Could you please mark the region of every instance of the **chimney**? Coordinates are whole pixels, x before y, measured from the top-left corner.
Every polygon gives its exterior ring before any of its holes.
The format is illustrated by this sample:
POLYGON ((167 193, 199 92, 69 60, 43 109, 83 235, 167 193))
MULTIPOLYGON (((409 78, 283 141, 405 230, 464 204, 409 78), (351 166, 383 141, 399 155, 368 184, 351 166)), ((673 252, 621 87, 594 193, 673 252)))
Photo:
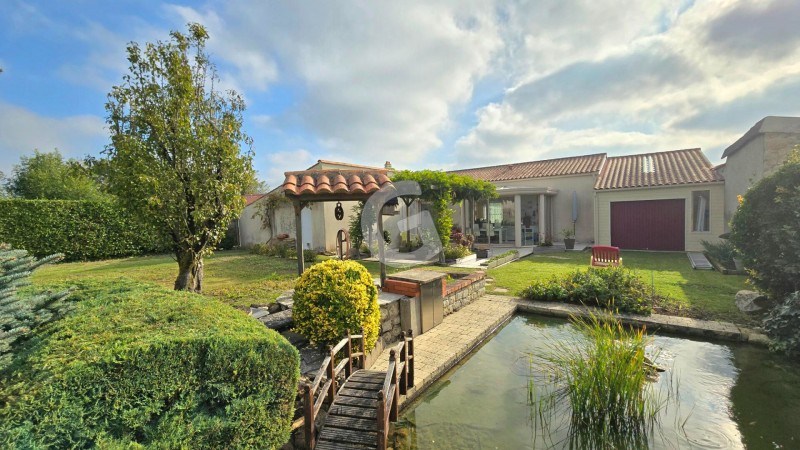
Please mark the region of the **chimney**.
POLYGON ((385 169, 389 170, 393 170, 393 169, 392 165, 390 161, 386 161, 384 167, 385 169))

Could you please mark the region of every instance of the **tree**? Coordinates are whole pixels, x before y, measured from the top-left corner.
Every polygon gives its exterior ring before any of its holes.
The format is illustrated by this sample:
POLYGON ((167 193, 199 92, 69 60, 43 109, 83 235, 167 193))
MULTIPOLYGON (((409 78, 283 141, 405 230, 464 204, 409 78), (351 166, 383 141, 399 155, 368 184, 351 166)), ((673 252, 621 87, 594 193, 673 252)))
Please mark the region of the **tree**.
POLYGON ((790 155, 786 162, 774 173, 760 180, 746 192, 741 201, 741 205, 732 219, 730 240, 742 255, 743 263, 748 269, 750 278, 757 287, 770 294, 776 300, 781 300, 791 293, 800 290, 800 150, 796 149, 790 155))
POLYGON ((41 265, 62 259, 63 255, 54 255, 38 260, 31 256, 24 250, 13 250, 7 244, 0 244, 0 370, 4 369, 10 365, 19 346, 30 334, 36 328, 59 318, 69 309, 69 305, 64 301, 70 294, 69 290, 56 293, 48 292, 31 295, 21 296, 17 295, 17 289, 30 284, 28 280, 34 270, 41 265))
POLYGON ((168 42, 147 43, 142 49, 136 42, 127 47, 129 70, 121 85, 113 87, 106 106, 112 143, 105 149, 109 158, 108 179, 110 191, 118 195, 125 206, 170 238, 179 269, 174 286, 176 290, 202 291, 203 258, 210 254, 223 237, 231 221, 239 215, 244 206, 242 193, 253 176, 251 139, 241 130, 245 105, 242 97, 234 91, 217 91, 218 75, 205 50, 208 34, 202 25, 189 23, 187 35, 174 30, 168 42))
POLYGON ((19 164, 14 167, 13 175, 4 183, 9 194, 15 197, 27 199, 76 200, 100 200, 107 196, 102 192, 99 184, 93 177, 91 172, 78 161, 73 159, 65 161, 57 149, 52 152, 45 153, 35 150, 33 156, 23 156, 19 164))

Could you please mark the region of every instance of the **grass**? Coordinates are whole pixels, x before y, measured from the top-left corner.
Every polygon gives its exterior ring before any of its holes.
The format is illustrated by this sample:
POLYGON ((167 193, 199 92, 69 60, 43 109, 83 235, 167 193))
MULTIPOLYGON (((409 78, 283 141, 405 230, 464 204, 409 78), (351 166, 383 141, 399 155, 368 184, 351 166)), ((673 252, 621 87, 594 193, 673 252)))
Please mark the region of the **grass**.
MULTIPOLYGON (((296 277, 296 259, 283 259, 252 254, 246 250, 219 251, 205 260, 203 295, 219 299, 235 307, 245 310, 252 306, 259 306, 273 303, 278 296, 287 290, 293 288, 296 277)), ((49 284, 87 279, 107 279, 123 277, 146 283, 152 283, 171 288, 177 275, 177 264, 172 256, 168 255, 147 256, 87 262, 62 263, 43 267, 33 273, 33 281, 38 284, 49 284)), ((360 261, 375 278, 380 275, 380 265, 374 261, 360 261)), ((406 269, 402 267, 387 267, 387 273, 391 274, 406 269)), ((430 267, 434 270, 449 270, 445 267, 430 267)), ((323 256, 319 256, 318 262, 329 258, 323 256)))
POLYGON ((645 353, 652 340, 643 330, 624 327, 619 321, 606 317, 591 316, 585 319, 572 317, 571 321, 581 333, 576 337, 555 339, 547 344, 549 349, 543 353, 528 355, 531 366, 528 393, 528 400, 534 410, 534 419, 541 425, 549 424, 564 404, 568 404, 570 413, 570 448, 623 448, 640 447, 647 442, 647 431, 655 421, 657 415, 673 396, 672 386, 667 393, 657 392, 653 382, 657 377, 656 368, 645 353), (553 385, 541 393, 537 385, 553 385))
MULTIPOLYGON (((749 324, 752 320, 737 309, 734 299, 736 292, 746 288, 746 276, 724 275, 714 271, 692 269, 685 254, 680 253, 632 252, 622 252, 623 262, 625 266, 636 271, 646 284, 653 284, 657 293, 670 299, 665 312, 707 319, 728 321, 736 323, 749 324)), ((489 271, 489 275, 496 281, 486 289, 491 292, 501 289, 498 294, 517 295, 535 279, 546 279, 556 274, 561 274, 588 267, 590 256, 588 252, 567 252, 563 253, 530 256, 489 271)))
MULTIPOLYGON (((254 305, 262 305, 272 303, 282 292, 292 288, 296 272, 296 260, 274 258, 255 255, 243 250, 220 251, 205 260, 203 294, 220 299, 236 307, 244 309, 254 305)), ((153 283, 171 288, 177 275, 177 264, 169 254, 88 262, 63 263, 44 267, 34 272, 33 282, 45 284, 82 279, 102 279, 125 277, 142 282, 153 283)))
MULTIPOLYGON (((657 292, 672 299, 675 312, 700 317, 748 324, 749 319, 736 308, 734 298, 735 292, 745 288, 745 276, 723 275, 714 271, 697 271, 692 269, 685 255, 681 253, 623 252, 625 266, 636 270, 648 285, 653 280, 657 292)), ((219 251, 205 260, 204 294, 224 301, 241 309, 272 303, 283 292, 292 288, 296 274, 296 260, 254 255, 245 250, 219 251)), ((46 284, 83 278, 104 279, 123 276, 139 281, 172 287, 178 266, 170 255, 159 255, 89 262, 65 263, 43 267, 34 273, 33 282, 46 284)), ((496 281, 488 287, 489 292, 503 287, 508 292, 495 292, 515 296, 533 280, 588 267, 589 255, 585 252, 568 252, 527 257, 488 272, 496 281)), ((375 277, 379 276, 379 263, 372 261, 361 262, 375 277)), ((427 265, 426 269, 453 272, 467 272, 471 270, 427 265)), ((405 268, 387 267, 387 273, 391 274, 405 268)))

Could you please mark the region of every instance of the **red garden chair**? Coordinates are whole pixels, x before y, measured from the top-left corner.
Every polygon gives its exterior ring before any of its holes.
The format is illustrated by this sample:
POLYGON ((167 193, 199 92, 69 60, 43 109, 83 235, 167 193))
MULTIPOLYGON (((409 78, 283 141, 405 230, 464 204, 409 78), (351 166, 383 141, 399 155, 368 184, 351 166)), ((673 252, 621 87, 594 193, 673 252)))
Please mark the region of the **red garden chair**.
POLYGON ((618 247, 604 246, 592 246, 591 266, 598 266, 602 267, 613 266, 622 266, 622 259, 620 256, 620 252, 618 247))

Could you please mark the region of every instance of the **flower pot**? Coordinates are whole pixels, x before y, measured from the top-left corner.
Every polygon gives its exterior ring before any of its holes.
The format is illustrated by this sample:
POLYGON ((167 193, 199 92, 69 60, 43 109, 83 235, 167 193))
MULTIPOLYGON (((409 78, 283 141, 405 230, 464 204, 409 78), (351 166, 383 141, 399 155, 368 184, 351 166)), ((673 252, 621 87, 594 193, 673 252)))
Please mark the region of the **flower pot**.
POLYGON ((565 248, 568 250, 573 250, 576 242, 574 238, 565 238, 564 240, 565 248))
POLYGON ((742 272, 740 271, 744 271, 744 267, 742 261, 738 258, 733 258, 734 265, 736 270, 742 272))

